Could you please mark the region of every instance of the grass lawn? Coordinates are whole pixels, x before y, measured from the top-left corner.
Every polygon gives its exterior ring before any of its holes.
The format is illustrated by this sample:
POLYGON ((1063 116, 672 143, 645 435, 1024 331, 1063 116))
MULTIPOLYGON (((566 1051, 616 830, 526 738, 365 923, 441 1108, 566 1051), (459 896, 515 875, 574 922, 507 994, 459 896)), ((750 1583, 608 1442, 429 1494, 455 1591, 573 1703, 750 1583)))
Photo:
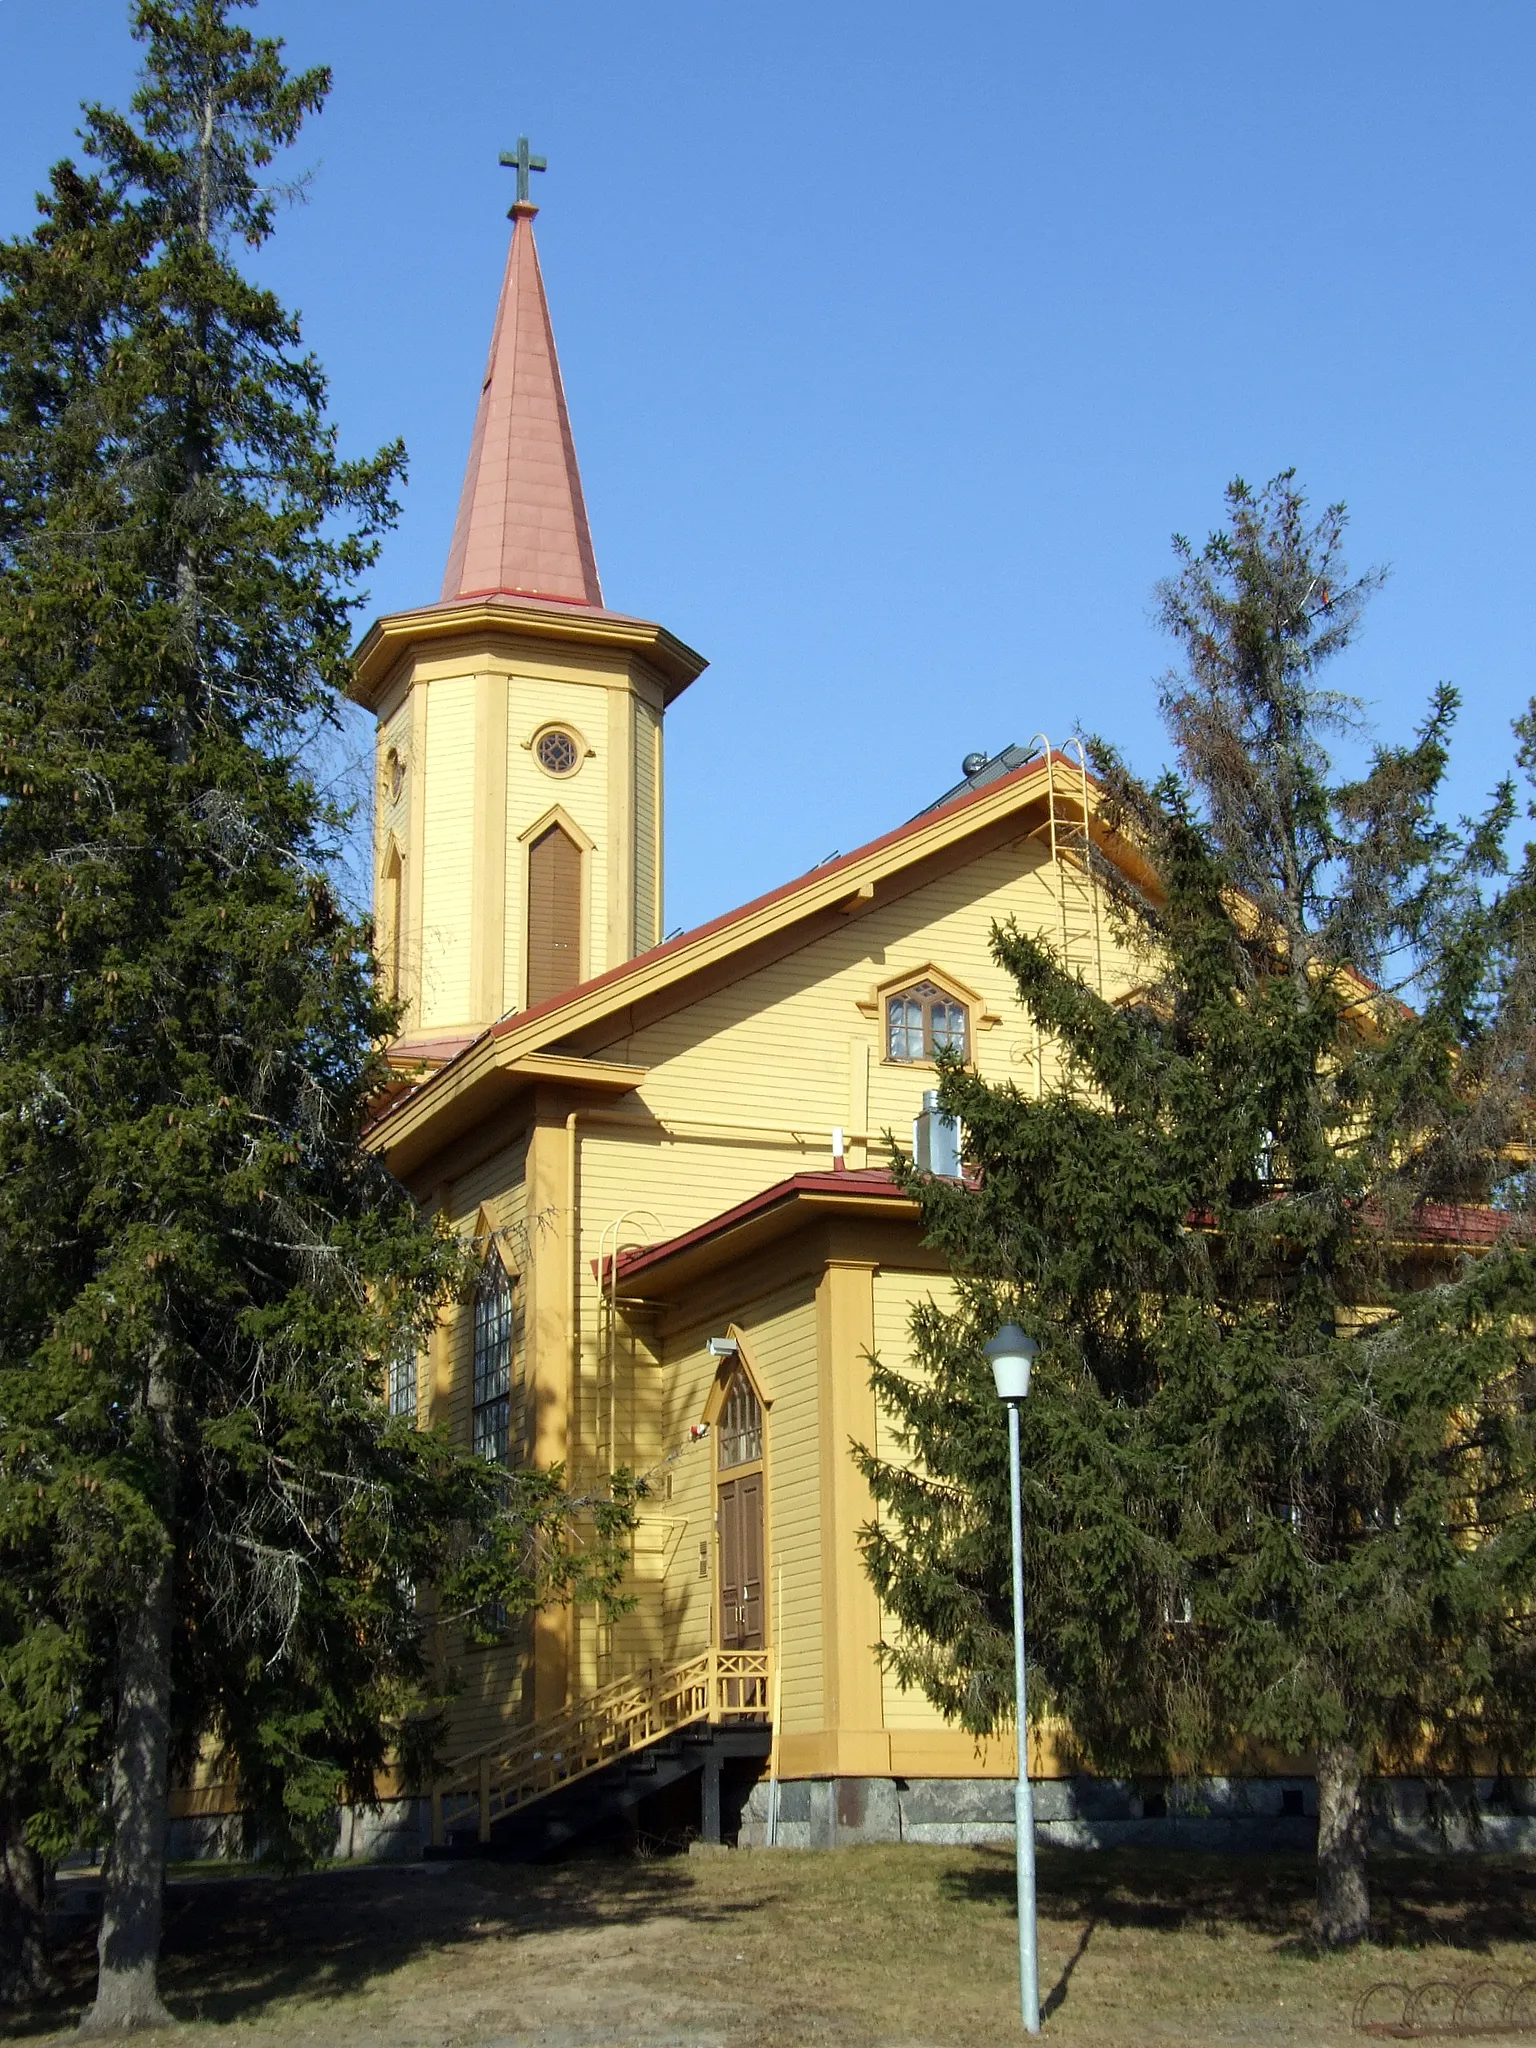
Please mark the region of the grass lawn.
MULTIPOLYGON (((189 2022, 188 2047, 343 2042, 403 2048, 506 2042, 564 2048, 630 2043, 765 2048, 789 2043, 984 2045, 1018 2040, 1012 1859, 1008 1851, 904 1848, 655 1859, 594 1858, 540 1870, 471 1861, 400 1869, 343 1868, 298 1878, 183 1876, 170 1889, 164 1982, 170 2007, 189 2022)), ((1375 1938, 1368 1951, 1317 1957, 1306 1941, 1313 1872, 1307 1860, 1112 1853, 1042 1852, 1040 1937, 1047 2040, 1095 2048, 1152 2042, 1346 2044, 1356 1997, 1373 1981, 1536 1977, 1536 1866, 1517 1859, 1379 1859, 1374 1867, 1375 1938)), ((91 1940, 84 1932, 60 1957, 69 1995, 49 2011, 10 2022, 13 2035, 60 2042, 91 1988, 91 1940)))

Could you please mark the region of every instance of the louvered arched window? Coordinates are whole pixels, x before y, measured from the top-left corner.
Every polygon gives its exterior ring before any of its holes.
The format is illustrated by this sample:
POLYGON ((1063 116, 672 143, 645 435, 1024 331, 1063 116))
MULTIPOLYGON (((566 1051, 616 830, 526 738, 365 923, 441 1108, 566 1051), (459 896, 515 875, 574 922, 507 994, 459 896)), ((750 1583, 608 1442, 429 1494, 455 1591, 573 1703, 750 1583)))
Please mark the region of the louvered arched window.
POLYGON ((509 1463, 513 1322, 513 1289, 501 1259, 493 1246, 482 1265, 474 1299, 474 1330, 472 1444, 474 1451, 491 1462, 509 1463))
POLYGON ((582 892, 582 852, 575 840, 557 822, 532 842, 528 853, 527 1004, 530 1009, 565 993, 581 980, 582 892))

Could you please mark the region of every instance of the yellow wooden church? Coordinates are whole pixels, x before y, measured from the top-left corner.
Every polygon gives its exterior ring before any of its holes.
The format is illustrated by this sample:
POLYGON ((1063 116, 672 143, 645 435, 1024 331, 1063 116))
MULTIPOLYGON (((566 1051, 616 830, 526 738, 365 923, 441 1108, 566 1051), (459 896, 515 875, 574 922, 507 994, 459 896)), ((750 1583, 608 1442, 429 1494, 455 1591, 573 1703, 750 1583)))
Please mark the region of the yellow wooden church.
MULTIPOLYGON (((575 1833, 600 1809, 678 1792, 703 1834, 800 1845, 862 1839, 964 1839, 1011 1833, 1012 1741, 978 1745, 881 1669, 882 1616, 856 1540, 874 1509, 849 1447, 893 1448, 868 1386, 868 1354, 901 1359, 913 1299, 946 1285, 888 1171, 884 1134, 943 1144, 924 1107, 940 1047, 957 1048, 987 1076, 1049 1088, 1053 1063, 989 952, 991 926, 1007 916, 1046 931, 1109 994, 1124 979, 1082 854, 1096 799, 1080 759, 1043 743, 965 761, 963 779, 913 820, 708 924, 663 942, 664 729, 706 661, 663 626, 604 606, 526 198, 519 201, 444 585, 437 602, 374 623, 356 656, 356 696, 377 718, 376 894, 380 956, 404 1010, 398 1089, 371 1134, 396 1176, 480 1248, 479 1285, 389 1388, 392 1403, 500 1460, 563 1461, 579 1485, 624 1464, 650 1479, 632 1551, 633 1611, 611 1626, 590 1609, 549 1612, 498 1647, 448 1646, 463 1683, 446 1774, 424 1805, 439 1845, 575 1833)), ((1040 1747, 1042 1831, 1092 1839, 1158 1811, 1157 1793, 1070 1783, 1040 1747)), ((1224 1794, 1232 1811, 1301 1817, 1301 1780, 1224 1794)))

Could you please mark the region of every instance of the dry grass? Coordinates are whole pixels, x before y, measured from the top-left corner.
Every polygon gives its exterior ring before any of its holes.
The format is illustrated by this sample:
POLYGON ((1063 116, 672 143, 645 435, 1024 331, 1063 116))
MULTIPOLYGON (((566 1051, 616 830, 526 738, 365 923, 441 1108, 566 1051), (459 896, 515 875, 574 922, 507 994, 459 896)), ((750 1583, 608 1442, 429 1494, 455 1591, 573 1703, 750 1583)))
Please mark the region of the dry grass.
MULTIPOLYGON (((1018 2041, 1011 1858, 1004 1852, 902 1848, 648 1860, 595 1859, 537 1871, 488 1863, 332 1871, 298 1879, 198 1878, 173 1885, 166 1945, 165 1991, 197 2044, 351 2042, 403 2048, 506 2042, 564 2048, 626 2043, 774 2047, 778 2044, 985 2044, 1018 2041)), ((1041 1944, 1048 2040, 1094 2048, 1155 2042, 1345 2044, 1357 1994, 1375 1979, 1470 1978, 1491 1970, 1536 1978, 1536 1868, 1512 1859, 1383 1861, 1375 1868, 1376 1938, 1368 1952, 1317 1957, 1306 1940, 1312 1871, 1305 1860, 1056 1853, 1041 1858, 1041 1944)), ((34 2040, 56 2038, 89 1992, 91 1953, 84 1935, 62 1955, 68 1998, 14 2029, 34 2040)))

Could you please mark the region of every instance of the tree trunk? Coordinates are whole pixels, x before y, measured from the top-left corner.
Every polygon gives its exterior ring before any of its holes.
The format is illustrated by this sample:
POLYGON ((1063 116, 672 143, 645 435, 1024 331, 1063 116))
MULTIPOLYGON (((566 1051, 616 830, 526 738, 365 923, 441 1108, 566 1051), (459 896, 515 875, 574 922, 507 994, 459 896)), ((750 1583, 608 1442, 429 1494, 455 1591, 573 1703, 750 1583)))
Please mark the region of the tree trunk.
POLYGON ((55 1988, 47 1960, 44 1924, 44 1880, 42 1860, 26 1839, 24 1819, 13 1812, 6 1814, 0 1866, 0 2005, 20 2005, 55 1988))
POLYGON ((119 1694, 112 1763, 112 1837, 98 1947, 98 1984, 95 2002, 80 2025, 85 2034, 106 2034, 174 2024, 158 1992, 168 1794, 171 1623, 172 1619, 170 1560, 162 1558, 146 1585, 141 1603, 123 1625, 119 1694))
POLYGON ((1367 1817, 1363 1794, 1363 1760, 1358 1750, 1344 1742, 1320 1749, 1317 1759, 1319 1818, 1317 1846, 1317 1903, 1315 1927, 1318 1943, 1328 1947, 1349 1947, 1369 1937, 1369 1896, 1367 1878, 1367 1817))

